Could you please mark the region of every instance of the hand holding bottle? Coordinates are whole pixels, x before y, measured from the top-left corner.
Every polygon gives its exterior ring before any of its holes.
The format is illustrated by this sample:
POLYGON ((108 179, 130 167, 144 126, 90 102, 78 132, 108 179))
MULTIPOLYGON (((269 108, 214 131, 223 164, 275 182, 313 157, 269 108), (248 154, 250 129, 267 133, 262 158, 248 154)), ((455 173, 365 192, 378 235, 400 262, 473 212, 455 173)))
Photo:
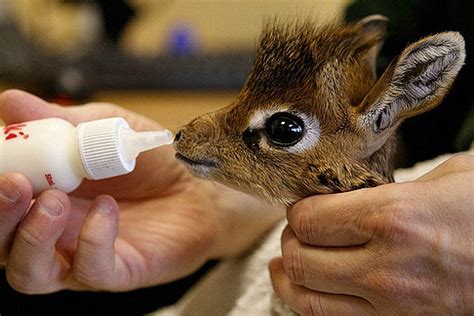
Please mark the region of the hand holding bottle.
MULTIPOLYGON (((235 192, 221 194, 223 189, 205 181, 193 178, 174 158, 174 150, 170 145, 138 155, 135 171, 126 175, 98 181, 85 180, 70 196, 59 190, 48 190, 38 195, 37 200, 32 200, 33 189, 27 178, 18 173, 0 174, 0 264, 6 267, 8 281, 16 290, 26 293, 47 293, 65 289, 99 289, 121 291, 168 282, 191 273, 197 269, 208 259, 234 254, 245 249, 251 244, 283 214, 269 211, 269 206, 235 192), (245 218, 248 209, 255 209, 252 222, 245 218), (240 220, 248 226, 235 224, 240 220)), ((19 91, 9 91, 0 95, 0 117, 8 124, 54 117, 62 118, 73 124, 110 117, 123 117, 135 131, 160 130, 159 126, 152 121, 134 113, 113 105, 97 104, 64 108, 49 104, 29 94, 19 91)))
POLYGON ((0 172, 19 172, 26 176, 31 183, 35 195, 47 189, 56 188, 68 193, 76 189, 84 178, 95 180, 105 179, 129 173, 135 168, 136 158, 141 152, 172 143, 173 139, 169 130, 157 131, 137 132, 130 128, 125 120, 119 117, 114 117, 79 123, 76 129, 69 121, 57 118, 50 118, 12 124, 2 128, 3 136, 0 140, 0 172))

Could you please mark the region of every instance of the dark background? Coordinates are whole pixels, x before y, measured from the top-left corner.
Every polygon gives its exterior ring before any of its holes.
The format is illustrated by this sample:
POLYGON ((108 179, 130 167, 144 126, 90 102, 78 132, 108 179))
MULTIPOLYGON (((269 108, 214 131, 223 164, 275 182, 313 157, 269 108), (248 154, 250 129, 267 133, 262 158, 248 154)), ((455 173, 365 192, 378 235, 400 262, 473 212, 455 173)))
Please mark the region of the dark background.
POLYGON ((414 42, 423 37, 434 33, 446 31, 458 31, 465 37, 467 55, 464 67, 461 70, 450 92, 443 102, 436 108, 421 115, 406 120, 401 127, 400 166, 409 166, 418 161, 429 159, 444 153, 454 152, 468 149, 473 138, 474 132, 474 97, 472 92, 474 79, 473 63, 474 27, 474 2, 470 0, 447 1, 439 0, 422 1, 410 0, 384 1, 363 0, 354 2, 346 11, 346 21, 353 21, 371 14, 382 14, 390 19, 389 34, 380 54, 379 63, 379 73, 381 73, 392 59, 399 54, 408 43, 414 42))

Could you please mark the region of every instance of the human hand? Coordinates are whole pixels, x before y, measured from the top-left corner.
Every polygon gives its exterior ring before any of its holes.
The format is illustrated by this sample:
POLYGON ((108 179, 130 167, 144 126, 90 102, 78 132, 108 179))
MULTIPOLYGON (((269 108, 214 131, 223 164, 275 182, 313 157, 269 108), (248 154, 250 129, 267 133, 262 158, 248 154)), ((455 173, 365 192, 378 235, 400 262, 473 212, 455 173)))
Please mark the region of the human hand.
POLYGON ((298 202, 287 213, 289 223, 282 236, 282 258, 275 258, 270 265, 273 285, 277 295, 295 311, 305 315, 364 315, 443 314, 466 315, 474 313, 474 156, 460 155, 452 158, 415 181, 388 185, 338 194, 311 197, 298 202))
MULTIPOLYGON (((64 289, 121 291, 163 283, 179 278, 196 270, 208 259, 230 254, 247 245, 230 234, 236 233, 229 228, 231 220, 227 217, 230 201, 221 198, 223 189, 211 183, 191 177, 185 168, 175 160, 172 146, 165 146, 138 156, 136 170, 128 175, 100 181, 84 181, 76 191, 69 195, 57 190, 49 190, 41 193, 33 203, 31 186, 25 177, 20 174, 5 174, 0 177, 0 265, 6 265, 7 278, 12 287, 24 293, 47 293, 64 289), (233 250, 223 251, 225 242, 233 250), (8 188, 14 193, 8 195, 8 188)), ((75 125, 79 122, 114 116, 123 116, 134 130, 155 130, 160 128, 155 122, 114 105, 96 104, 65 108, 50 104, 22 91, 7 91, 0 96, 0 116, 7 124, 49 117, 62 117, 75 125)), ((246 199, 232 191, 231 196, 243 199, 243 206, 256 207, 258 203, 246 199)), ((258 230, 254 229, 247 238, 247 244, 258 237, 258 230)), ((264 230, 272 221, 267 218, 261 220, 264 230)))

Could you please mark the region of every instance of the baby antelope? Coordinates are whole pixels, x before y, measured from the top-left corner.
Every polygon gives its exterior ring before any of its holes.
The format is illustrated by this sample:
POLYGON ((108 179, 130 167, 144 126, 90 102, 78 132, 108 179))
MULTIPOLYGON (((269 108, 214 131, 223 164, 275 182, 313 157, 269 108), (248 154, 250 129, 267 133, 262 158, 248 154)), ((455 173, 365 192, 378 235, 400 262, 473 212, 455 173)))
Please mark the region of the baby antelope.
POLYGON ((304 197, 316 194, 347 191, 392 182, 393 157, 396 150, 396 129, 404 119, 427 111, 437 106, 449 90, 465 59, 464 39, 458 32, 445 32, 426 37, 408 46, 394 59, 381 76, 377 78, 375 68, 377 55, 385 37, 388 21, 385 17, 377 15, 367 17, 354 24, 320 26, 310 21, 283 23, 275 20, 265 26, 251 71, 237 99, 230 105, 218 111, 196 118, 178 132, 175 139, 176 155, 196 176, 213 180, 277 203, 291 204, 304 197))

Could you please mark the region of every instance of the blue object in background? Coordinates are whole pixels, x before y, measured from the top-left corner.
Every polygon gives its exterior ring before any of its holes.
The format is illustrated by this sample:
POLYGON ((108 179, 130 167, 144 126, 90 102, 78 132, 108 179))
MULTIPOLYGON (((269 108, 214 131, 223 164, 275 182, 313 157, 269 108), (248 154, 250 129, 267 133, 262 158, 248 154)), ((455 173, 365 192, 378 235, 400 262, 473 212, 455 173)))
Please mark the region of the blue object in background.
POLYGON ((196 53, 198 49, 198 44, 197 37, 196 33, 192 27, 183 23, 181 23, 174 26, 171 30, 169 35, 168 50, 171 55, 180 56, 190 55, 196 53))

